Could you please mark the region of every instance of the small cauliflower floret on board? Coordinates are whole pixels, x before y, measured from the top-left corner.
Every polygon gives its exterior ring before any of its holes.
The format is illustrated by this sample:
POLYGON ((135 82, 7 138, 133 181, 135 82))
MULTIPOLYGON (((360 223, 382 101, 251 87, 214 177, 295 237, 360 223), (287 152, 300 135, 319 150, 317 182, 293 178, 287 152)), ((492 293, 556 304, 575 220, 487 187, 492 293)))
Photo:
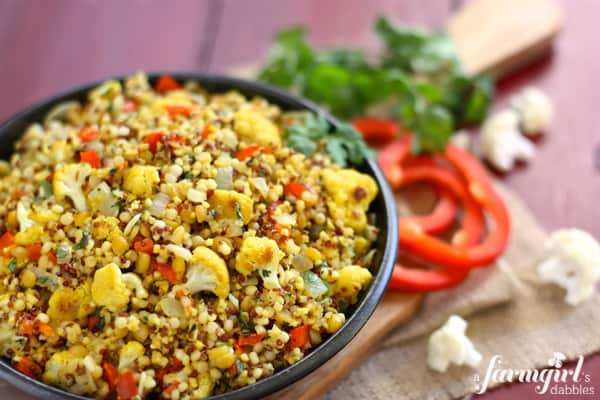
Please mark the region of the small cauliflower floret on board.
POLYGON ((285 254, 279 248, 277 244, 274 240, 268 238, 254 237, 247 237, 243 242, 239 252, 236 257, 235 266, 236 270, 244 275, 248 275, 257 270, 263 281, 266 288, 271 289, 280 287, 278 279, 278 269, 279 263, 285 254))
POLYGON ((366 268, 355 265, 350 265, 339 270, 338 278, 333 288, 335 297, 342 299, 352 304, 356 302, 358 294, 360 291, 368 286, 373 278, 371 272, 366 268))
POLYGON ((276 148, 281 146, 282 139, 277 126, 269 119, 256 111, 252 110, 242 110, 234 113, 234 129, 240 138, 242 138, 268 148, 276 148))
POLYGON ((429 368, 438 372, 446 372, 450 364, 461 365, 466 365, 475 368, 480 362, 482 358, 481 354, 476 350, 472 342, 466 335, 467 322, 459 316, 453 315, 448 320, 443 326, 431 334, 428 344, 428 364, 429 368))
POLYGON ((350 169, 343 169, 339 170, 325 169, 322 173, 323 182, 329 196, 327 203, 329 211, 334 218, 342 221, 346 225, 358 232, 362 231, 366 228, 367 224, 366 212, 371 202, 376 196, 378 191, 376 183, 371 176, 350 169))
POLYGON ((148 197, 152 195, 153 189, 160 181, 159 173, 156 167, 143 165, 135 165, 125 171, 124 175, 123 188, 137 196, 148 197))
POLYGON ((544 258, 538 265, 537 271, 540 278, 543 282, 555 283, 566 290, 565 301, 572 306, 576 305, 593 295, 595 287, 600 278, 600 244, 587 232, 574 228, 572 229, 562 229, 553 233, 547 241, 544 258))
POLYGON ((78 211, 87 211, 87 204, 85 195, 83 191, 83 186, 88 176, 89 176, 93 168, 87 163, 78 163, 76 164, 68 164, 55 172, 53 180, 53 189, 55 197, 60 201, 64 200, 65 197, 69 197, 78 211))
POLYGON ((42 380, 47 383, 55 386, 68 387, 70 391, 79 394, 88 394, 93 393, 98 389, 94 381, 102 376, 102 368, 93 362, 92 357, 87 357, 87 351, 82 345, 76 345, 67 350, 55 353, 50 358, 46 363, 44 372, 42 376, 42 380), (77 380, 72 379, 77 374, 77 380))
POLYGON ((66 287, 56 290, 49 299, 49 305, 47 313, 51 321, 57 323, 65 321, 71 321, 82 320, 86 316, 92 312, 91 301, 90 282, 86 281, 83 285, 75 289, 66 287))
POLYGON ((252 219, 253 211, 253 201, 250 197, 232 190, 226 190, 216 189, 208 199, 211 209, 216 210, 216 218, 222 219, 241 220, 245 225, 252 219))
POLYGON ((185 287, 192 293, 196 293, 202 291, 210 291, 221 298, 226 298, 230 291, 229 280, 229 274, 226 263, 217 253, 206 247, 201 246, 196 248, 193 253, 187 270, 185 287))
POLYGON ((131 291, 122 280, 122 274, 120 269, 115 263, 111 263, 99 269, 95 273, 91 288, 92 300, 98 305, 104 306, 112 312, 121 312, 126 310, 129 302, 131 291))
POLYGON ((120 349, 119 354, 119 362, 118 367, 119 371, 133 368, 135 364, 136 360, 143 356, 145 351, 144 346, 140 343, 136 341, 129 341, 120 349))

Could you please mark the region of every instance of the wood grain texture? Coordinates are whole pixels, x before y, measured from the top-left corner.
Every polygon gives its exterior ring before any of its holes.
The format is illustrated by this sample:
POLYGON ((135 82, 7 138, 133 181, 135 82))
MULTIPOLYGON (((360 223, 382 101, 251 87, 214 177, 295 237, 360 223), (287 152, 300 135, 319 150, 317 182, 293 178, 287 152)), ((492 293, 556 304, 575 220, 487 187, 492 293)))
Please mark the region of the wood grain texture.
POLYGON ((448 19, 448 30, 455 43, 466 70, 472 73, 487 71, 498 77, 503 77, 538 59, 550 50, 554 39, 562 27, 562 13, 555 0, 477 0, 467 2, 448 19))
MULTIPOLYGON (((206 61, 199 58, 204 45, 207 10, 210 1, 179 0, 175 2, 159 0, 57 0, 50 2, 42 0, 5 0, 0 2, 0 121, 34 101, 60 90, 90 80, 141 69, 201 70, 206 61)), ((600 68, 600 43, 597 39, 600 2, 593 0, 559 1, 565 16, 564 29, 558 37, 553 56, 500 83, 495 107, 503 107, 511 95, 528 83, 539 86, 551 96, 557 110, 557 116, 546 138, 536 145, 538 155, 532 162, 501 178, 525 200, 545 227, 551 229, 567 226, 579 226, 600 238, 600 174, 594 168, 592 151, 600 145, 600 124, 595 107, 600 101, 596 75, 600 68)), ((375 15, 385 14, 402 21, 441 27, 449 14, 451 0, 428 0, 411 2, 390 0, 302 0, 260 0, 249 2, 222 0, 226 4, 215 42, 210 71, 222 72, 236 64, 252 62, 261 57, 269 46, 272 32, 285 25, 301 23, 309 26, 311 40, 320 45, 342 44, 370 47, 376 42, 370 31, 375 15)), ((483 399, 524 398, 532 392, 526 385, 513 385, 485 395, 483 399)), ((585 369, 595 377, 600 376, 600 355, 586 359, 585 369)))

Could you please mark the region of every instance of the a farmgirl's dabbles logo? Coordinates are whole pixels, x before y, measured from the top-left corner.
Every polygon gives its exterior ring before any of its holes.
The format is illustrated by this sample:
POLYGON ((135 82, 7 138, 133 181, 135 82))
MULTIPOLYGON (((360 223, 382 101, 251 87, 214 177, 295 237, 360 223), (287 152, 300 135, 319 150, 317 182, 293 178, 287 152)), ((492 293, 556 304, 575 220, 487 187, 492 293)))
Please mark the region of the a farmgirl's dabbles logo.
POLYGON ((514 382, 529 383, 533 382, 538 384, 535 387, 535 393, 542 395, 547 393, 555 395, 595 395, 595 388, 591 384, 591 376, 582 371, 584 361, 584 357, 580 355, 574 368, 563 368, 563 363, 566 359, 565 355, 556 351, 548 361, 549 368, 539 369, 515 369, 502 367, 503 361, 501 355, 494 355, 490 360, 484 377, 482 379, 477 373, 474 377, 476 394, 481 394, 485 393, 491 383, 507 383, 514 382))

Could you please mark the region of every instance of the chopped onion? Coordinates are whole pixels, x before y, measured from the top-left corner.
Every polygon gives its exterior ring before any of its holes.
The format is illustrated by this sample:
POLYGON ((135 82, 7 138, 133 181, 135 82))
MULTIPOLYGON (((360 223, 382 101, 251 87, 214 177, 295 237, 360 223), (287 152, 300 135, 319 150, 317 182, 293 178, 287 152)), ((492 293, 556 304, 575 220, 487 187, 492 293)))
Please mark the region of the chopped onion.
POLYGON ((293 226, 297 224, 296 216, 295 214, 281 213, 283 214, 273 216, 274 220, 281 225, 286 226, 293 226))
POLYGON ((296 269, 301 272, 304 272, 310 270, 313 266, 312 262, 311 261, 306 255, 302 254, 297 254, 299 255, 294 256, 292 260, 292 266, 296 269))
POLYGON ((230 190, 233 189, 233 172, 232 167, 228 166, 229 167, 221 167, 217 169, 216 179, 215 177, 218 189, 230 190))
POLYGON ((166 315, 170 317, 183 318, 186 316, 182 304, 177 300, 171 297, 164 297, 159 303, 161 308, 166 315))
POLYGON ((186 261, 187 261, 191 260, 192 256, 192 254, 190 250, 181 246, 172 244, 169 244, 165 247, 170 251, 177 257, 181 258, 186 261))
POLYGON ((239 300, 234 296, 230 293, 228 296, 228 298, 232 304, 233 304, 236 309, 239 309, 239 300))
POLYGON ((266 196, 268 192, 268 186, 265 178, 261 177, 255 177, 257 178, 252 178, 251 181, 256 188, 260 193, 261 195, 266 196))
POLYGON ((118 215, 119 211, 119 207, 114 205, 117 205, 118 198, 113 194, 110 187, 106 182, 102 181, 88 193, 88 198, 91 204, 95 205, 100 213, 105 216, 114 217, 118 215))
POLYGON ((123 232, 125 236, 129 236, 131 232, 132 232, 134 228, 139 222, 141 218, 142 214, 138 213, 133 217, 131 219, 126 226, 123 232))
POLYGON ((257 278, 253 276, 240 283, 242 287, 244 287, 258 284, 258 280, 257 278))
POLYGON ((81 107, 79 103, 75 101, 68 101, 60 103, 54 107, 48 112, 44 121, 46 123, 53 120, 64 120, 70 111, 81 107))
POLYGON ((148 209, 151 214, 156 217, 160 217, 165 209, 169 201, 169 197, 166 193, 160 192, 156 194, 152 200, 152 204, 148 209))

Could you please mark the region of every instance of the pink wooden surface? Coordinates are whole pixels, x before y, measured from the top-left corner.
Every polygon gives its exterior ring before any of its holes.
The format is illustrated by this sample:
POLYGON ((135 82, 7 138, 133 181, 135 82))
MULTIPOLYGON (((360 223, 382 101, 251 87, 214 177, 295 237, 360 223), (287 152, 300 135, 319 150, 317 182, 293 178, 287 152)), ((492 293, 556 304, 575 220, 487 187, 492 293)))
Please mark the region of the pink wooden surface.
MULTIPOLYGON (((451 1, 335 0, 257 0, 245 2, 232 0, 193 1, 122 0, 2 0, 0 4, 0 121, 32 102, 58 91, 91 80, 138 70, 207 70, 220 73, 237 64, 251 62, 262 56, 268 47, 273 30, 291 24, 303 24, 309 27, 312 40, 319 45, 336 44, 371 46, 374 42, 369 29, 377 14, 390 15, 407 22, 440 27, 450 11, 451 1)), ((600 146, 600 121, 596 109, 600 101, 597 73, 600 69, 600 43, 597 39, 600 2, 591 0, 561 1, 566 17, 565 29, 558 39, 553 56, 499 85, 499 96, 496 106, 502 106, 512 93, 528 83, 538 85, 551 95, 558 113, 549 135, 537 145, 538 154, 534 161, 504 177, 505 181, 522 196, 542 223, 550 229, 568 226, 582 227, 600 238, 600 172, 594 169, 593 150, 600 146)), ((485 399, 516 398, 537 398, 531 386, 513 385, 485 395, 485 399)), ((589 357, 584 367, 595 378, 596 392, 600 392, 600 355, 589 357)))

